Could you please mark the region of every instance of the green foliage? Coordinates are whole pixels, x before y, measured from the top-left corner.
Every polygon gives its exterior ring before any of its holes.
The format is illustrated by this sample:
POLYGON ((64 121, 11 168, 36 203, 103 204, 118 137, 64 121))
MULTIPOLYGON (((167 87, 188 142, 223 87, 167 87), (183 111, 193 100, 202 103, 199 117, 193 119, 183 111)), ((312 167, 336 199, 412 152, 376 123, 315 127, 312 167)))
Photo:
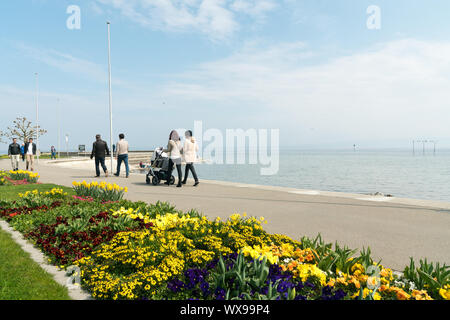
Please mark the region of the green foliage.
POLYGON ((282 296, 277 290, 280 280, 273 282, 268 281, 269 269, 269 264, 266 257, 262 259, 255 259, 248 261, 242 253, 239 253, 232 268, 228 270, 222 258, 219 259, 218 265, 212 275, 215 288, 227 288, 225 299, 228 300, 271 300, 282 299, 293 300, 296 296, 295 288, 289 288, 286 297, 282 296), (268 287, 266 295, 259 293, 260 289, 266 286, 268 287))
POLYGON ((403 273, 403 277, 408 280, 414 283, 417 288, 421 290, 425 289, 435 293, 431 296, 436 299, 438 294, 439 289, 446 285, 450 284, 450 266, 445 265, 441 265, 438 263, 429 263, 426 258, 425 260, 419 259, 419 266, 417 266, 413 258, 410 258, 410 265, 405 267, 403 273))
MULTIPOLYGON (((265 285, 269 272, 269 268, 266 257, 260 261, 255 259, 251 262, 247 262, 243 254, 239 254, 233 267, 228 271, 222 258, 222 256, 219 261, 217 271, 213 276, 216 288, 228 288, 226 295, 226 300, 238 300, 243 298, 251 300, 252 298, 251 290, 258 290, 265 285)), ((272 286, 266 296, 258 295, 256 299, 273 299, 279 296, 276 291, 272 286)))

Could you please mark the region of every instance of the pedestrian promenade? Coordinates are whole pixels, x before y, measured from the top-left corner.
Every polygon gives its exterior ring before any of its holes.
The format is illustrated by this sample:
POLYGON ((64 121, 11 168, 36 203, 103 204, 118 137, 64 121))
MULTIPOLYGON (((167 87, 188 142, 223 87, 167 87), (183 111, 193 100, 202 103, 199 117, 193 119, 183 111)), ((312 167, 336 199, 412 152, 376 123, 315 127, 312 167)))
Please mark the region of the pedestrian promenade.
MULTIPOLYGON (((331 242, 337 241, 352 248, 361 248, 370 246, 375 257, 383 257, 382 263, 393 268, 400 268, 408 264, 410 255, 416 258, 425 257, 432 261, 437 261, 450 264, 450 204, 428 201, 375 197, 291 189, 287 188, 256 186, 215 181, 202 181, 197 188, 192 187, 192 181, 182 188, 170 187, 164 185, 154 186, 145 184, 145 175, 132 174, 128 180, 122 177, 94 178, 94 165, 92 160, 92 169, 71 169, 66 166, 60 167, 48 161, 41 161, 37 169, 41 177, 40 183, 53 183, 69 186, 75 181, 103 181, 114 182, 129 189, 125 197, 131 200, 140 200, 148 202, 166 201, 183 210, 196 209, 212 218, 219 216, 223 219, 236 212, 265 217, 268 223, 265 227, 268 231, 287 235, 297 239, 304 235, 314 237, 320 232, 325 240, 331 242)), ((1 159, 0 168, 10 169, 10 161, 1 159)))

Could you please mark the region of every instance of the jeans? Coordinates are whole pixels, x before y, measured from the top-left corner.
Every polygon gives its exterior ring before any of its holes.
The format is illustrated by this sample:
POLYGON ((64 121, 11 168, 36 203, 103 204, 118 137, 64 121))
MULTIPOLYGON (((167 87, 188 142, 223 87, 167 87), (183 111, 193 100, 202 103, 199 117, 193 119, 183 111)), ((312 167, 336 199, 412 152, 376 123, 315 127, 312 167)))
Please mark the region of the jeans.
MULTIPOLYGON (((181 184, 182 178, 181 162, 180 164, 176 164, 176 166, 178 174, 178 184, 181 184)), ((169 180, 168 180, 169 182, 173 171, 173 167, 175 163, 172 159, 169 159, 169 168, 168 172, 169 180)))
POLYGON ((129 175, 129 169, 128 158, 128 154, 121 154, 123 155, 118 155, 117 160, 117 169, 116 174, 118 175, 120 174, 120 170, 122 162, 124 162, 125 163, 126 173, 127 178, 129 175))
POLYGON ((56 154, 57 153, 53 152, 51 154, 51 159, 55 159, 56 161, 56 154))
POLYGON ((189 174, 189 170, 191 171, 194 178, 195 182, 198 182, 198 178, 195 170, 194 165, 193 163, 186 163, 185 172, 184 182, 186 182, 189 174))
POLYGON ((105 173, 107 172, 107 168, 105 164, 105 158, 103 157, 95 157, 95 164, 96 172, 96 176, 100 176, 100 170, 99 166, 101 163, 102 168, 105 173))

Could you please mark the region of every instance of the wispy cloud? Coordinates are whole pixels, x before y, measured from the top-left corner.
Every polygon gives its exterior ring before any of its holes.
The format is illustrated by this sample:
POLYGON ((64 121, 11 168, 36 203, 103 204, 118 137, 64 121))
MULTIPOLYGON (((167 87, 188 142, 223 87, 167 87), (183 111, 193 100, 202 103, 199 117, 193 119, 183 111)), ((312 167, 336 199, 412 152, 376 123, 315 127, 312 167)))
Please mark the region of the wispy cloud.
POLYGON ((276 1, 272 0, 157 0, 96 0, 101 4, 110 6, 120 11, 123 15, 136 22, 144 26, 150 27, 155 29, 180 32, 194 32, 204 34, 214 40, 222 40, 227 38, 240 29, 239 18, 243 16, 248 17, 256 21, 261 21, 265 15, 276 7, 276 1))
POLYGON ((243 115, 251 107, 271 110, 271 120, 284 119, 292 125, 313 127, 320 130, 328 137, 338 134, 369 138, 380 137, 387 139, 391 136, 450 135, 447 123, 450 116, 450 110, 448 106, 450 81, 450 42, 428 42, 411 39, 404 39, 377 45, 370 49, 319 63, 313 63, 306 59, 315 55, 302 43, 284 44, 263 48, 248 48, 228 58, 200 65, 196 68, 178 76, 177 80, 163 88, 166 95, 179 97, 184 101, 192 100, 199 104, 219 103, 225 101, 231 106, 237 106, 243 115))
POLYGON ((264 18, 267 13, 271 11, 276 7, 276 3, 271 0, 237 0, 230 3, 230 7, 233 11, 246 14, 257 19, 264 18))
MULTIPOLYGON (((35 60, 46 65, 54 68, 64 73, 72 74, 88 80, 103 84, 107 82, 108 77, 106 64, 103 65, 86 59, 76 57, 71 54, 62 52, 57 50, 35 47, 22 43, 16 44, 17 49, 25 56, 35 60)), ((113 76, 112 82, 114 86, 118 86, 126 88, 134 88, 136 84, 131 84, 127 81, 119 77, 113 76)))
POLYGON ((90 79, 101 82, 105 82, 107 78, 105 67, 91 61, 75 57, 70 54, 51 49, 36 48, 22 43, 17 45, 17 47, 21 53, 28 57, 36 60, 61 71, 67 73, 77 74, 90 79))

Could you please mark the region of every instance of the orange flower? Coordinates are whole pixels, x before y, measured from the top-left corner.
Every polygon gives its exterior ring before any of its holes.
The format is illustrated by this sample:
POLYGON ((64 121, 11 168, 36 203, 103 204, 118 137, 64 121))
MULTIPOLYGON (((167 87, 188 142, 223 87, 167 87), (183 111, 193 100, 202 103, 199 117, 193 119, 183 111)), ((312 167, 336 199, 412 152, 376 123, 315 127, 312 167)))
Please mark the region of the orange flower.
POLYGON ((354 284, 357 289, 360 289, 360 283, 356 278, 352 277, 351 277, 348 282, 354 284))
POLYGON ((392 287, 387 291, 391 292, 395 292, 398 300, 408 300, 412 297, 407 293, 403 290, 403 289, 395 287, 392 287))
POLYGON ((335 284, 336 280, 334 279, 330 279, 328 283, 327 282, 327 286, 333 287, 335 284))
POLYGON ((397 299, 400 300, 409 300, 411 296, 404 291, 403 290, 399 290, 398 292, 397 290, 397 299))
POLYGON ((381 292, 385 291, 389 289, 389 286, 388 285, 384 285, 384 284, 380 286, 378 290, 381 292))
POLYGON ((416 299, 414 300, 433 300, 427 293, 427 291, 423 290, 413 290, 411 295, 416 299))

